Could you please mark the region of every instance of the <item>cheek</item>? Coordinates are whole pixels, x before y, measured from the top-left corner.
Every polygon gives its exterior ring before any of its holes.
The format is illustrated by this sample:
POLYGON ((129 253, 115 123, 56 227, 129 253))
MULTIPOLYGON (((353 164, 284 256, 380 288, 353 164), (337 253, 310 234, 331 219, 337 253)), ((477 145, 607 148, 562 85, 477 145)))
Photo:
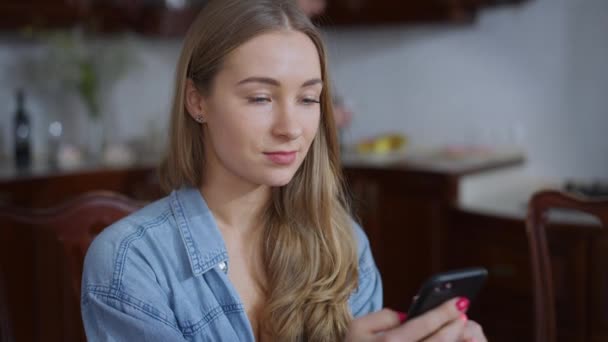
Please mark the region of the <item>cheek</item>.
POLYGON ((209 122, 208 127, 215 148, 218 153, 231 155, 235 156, 244 154, 252 148, 256 148, 258 139, 262 130, 264 130, 265 124, 260 116, 255 113, 248 113, 236 106, 231 108, 227 108, 222 111, 218 111, 214 113, 215 117, 209 122))
POLYGON ((320 129, 320 116, 321 115, 317 114, 310 118, 311 119, 305 121, 303 125, 304 129, 304 134, 309 144, 310 144, 317 134, 319 129, 320 129))
POLYGON ((246 142, 246 138, 243 134, 246 130, 237 123, 239 122, 230 122, 222 121, 209 126, 210 134, 214 148, 219 156, 232 155, 243 152, 243 147, 246 142))

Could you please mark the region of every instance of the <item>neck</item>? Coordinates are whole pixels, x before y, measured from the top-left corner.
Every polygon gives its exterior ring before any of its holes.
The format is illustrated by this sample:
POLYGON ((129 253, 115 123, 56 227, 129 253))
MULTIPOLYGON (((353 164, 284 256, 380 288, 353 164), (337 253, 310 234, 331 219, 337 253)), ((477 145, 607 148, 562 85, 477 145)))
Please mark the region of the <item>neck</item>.
POLYGON ((230 233, 247 234, 256 232, 260 226, 263 212, 270 198, 270 187, 258 185, 255 186, 242 184, 225 179, 221 180, 214 179, 213 182, 204 182, 200 190, 214 216, 222 230, 230 230, 230 233))
POLYGON ((271 197, 271 191, 270 186, 255 184, 232 173, 225 168, 210 147, 212 143, 205 141, 205 167, 203 173, 202 185, 200 190, 215 218, 220 229, 225 233, 246 236, 258 232, 261 225, 261 218, 267 204, 271 197))

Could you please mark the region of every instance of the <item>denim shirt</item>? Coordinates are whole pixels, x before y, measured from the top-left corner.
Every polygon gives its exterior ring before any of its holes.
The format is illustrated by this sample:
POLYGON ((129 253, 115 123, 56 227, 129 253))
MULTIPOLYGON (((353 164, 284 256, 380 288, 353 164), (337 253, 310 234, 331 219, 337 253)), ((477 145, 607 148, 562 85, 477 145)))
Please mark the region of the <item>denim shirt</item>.
MULTIPOLYGON (((94 240, 86 255, 83 275, 81 304, 82 316, 87 337, 91 341, 255 341, 252 329, 239 296, 227 275, 230 264, 223 238, 208 207, 197 188, 183 188, 119 221, 106 229, 94 240)), ((382 307, 382 289, 380 276, 373 259, 367 238, 359 226, 352 224, 358 244, 359 270, 359 287, 350 295, 349 304, 352 314, 356 317, 377 311, 382 307)))

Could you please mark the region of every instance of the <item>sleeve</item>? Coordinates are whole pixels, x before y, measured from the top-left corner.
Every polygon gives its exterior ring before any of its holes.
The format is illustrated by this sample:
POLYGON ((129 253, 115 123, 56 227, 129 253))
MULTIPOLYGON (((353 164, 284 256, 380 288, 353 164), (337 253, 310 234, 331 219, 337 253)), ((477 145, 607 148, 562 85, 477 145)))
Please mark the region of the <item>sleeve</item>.
POLYGON ((94 239, 85 256, 81 293, 81 312, 87 340, 92 341, 185 341, 167 297, 159 286, 154 272, 146 259, 145 254, 138 250, 131 250, 128 254, 124 242, 137 231, 136 227, 132 228, 126 224, 108 227, 94 239))
POLYGON ((83 295, 81 309, 86 335, 88 341, 147 341, 151 342, 172 341, 186 341, 178 328, 169 321, 164 319, 157 309, 124 293, 105 293, 97 288, 96 292, 91 291, 83 295))
POLYGON ((350 298, 350 305, 352 314, 355 318, 369 314, 381 310, 383 303, 383 296, 381 276, 373 258, 367 237, 359 225, 354 223, 355 234, 358 245, 359 255, 359 281, 357 289, 350 298))

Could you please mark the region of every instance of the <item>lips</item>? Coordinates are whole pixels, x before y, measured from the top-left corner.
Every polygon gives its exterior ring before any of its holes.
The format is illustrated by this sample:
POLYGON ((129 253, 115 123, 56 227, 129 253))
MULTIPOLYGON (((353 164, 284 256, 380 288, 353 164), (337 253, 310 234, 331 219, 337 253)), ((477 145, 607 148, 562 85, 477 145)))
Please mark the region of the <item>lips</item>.
POLYGON ((295 160, 297 155, 297 151, 280 151, 276 152, 270 152, 264 153, 270 161, 271 161, 276 164, 281 165, 287 165, 292 164, 295 160))

